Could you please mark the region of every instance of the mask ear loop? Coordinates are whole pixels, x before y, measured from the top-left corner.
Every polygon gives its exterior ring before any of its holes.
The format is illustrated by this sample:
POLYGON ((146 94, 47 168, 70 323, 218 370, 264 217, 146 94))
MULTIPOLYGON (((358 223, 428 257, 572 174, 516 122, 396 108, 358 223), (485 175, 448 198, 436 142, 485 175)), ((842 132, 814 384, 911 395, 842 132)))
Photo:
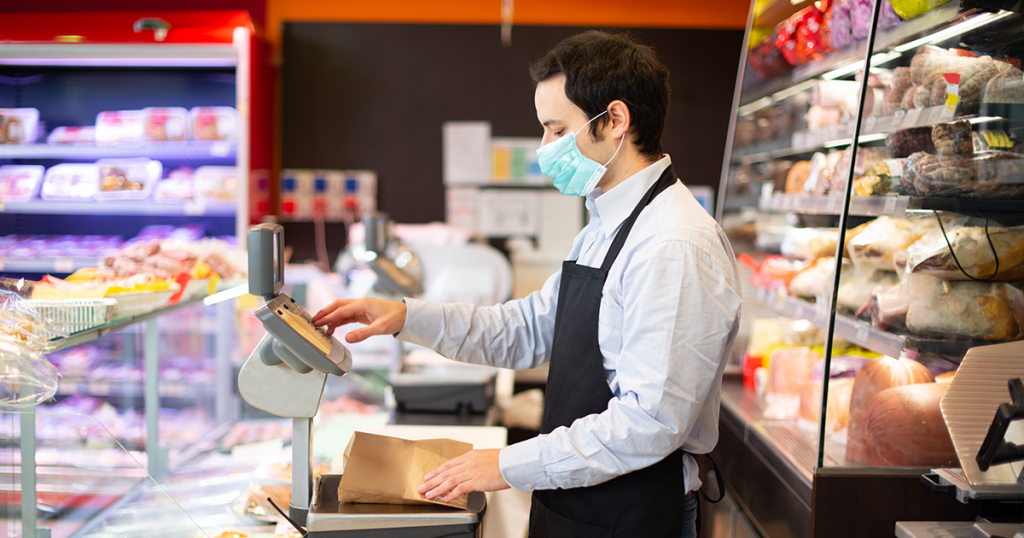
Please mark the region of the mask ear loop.
POLYGON ((612 157, 603 165, 606 169, 608 164, 610 164, 617 154, 621 147, 625 138, 625 133, 620 139, 620 143, 612 157))

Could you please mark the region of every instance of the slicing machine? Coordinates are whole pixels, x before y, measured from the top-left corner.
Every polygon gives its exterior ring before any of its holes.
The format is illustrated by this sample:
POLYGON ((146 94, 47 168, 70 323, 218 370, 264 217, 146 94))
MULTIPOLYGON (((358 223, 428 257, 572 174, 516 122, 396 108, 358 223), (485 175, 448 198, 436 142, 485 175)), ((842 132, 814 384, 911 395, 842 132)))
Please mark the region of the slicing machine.
POLYGON ((483 493, 471 493, 467 510, 456 510, 442 506, 339 503, 336 496, 341 475, 320 475, 314 484, 312 473, 312 420, 318 410, 328 374, 343 376, 352 369, 352 358, 348 349, 336 339, 313 325, 309 314, 282 290, 284 283, 284 229, 278 224, 260 224, 248 231, 249 293, 268 301, 255 312, 267 332, 240 370, 238 378, 239 391, 244 400, 254 407, 275 415, 293 419, 292 456, 292 497, 288 509, 289 517, 300 526, 306 526, 309 538, 404 537, 479 536, 486 503, 483 493))

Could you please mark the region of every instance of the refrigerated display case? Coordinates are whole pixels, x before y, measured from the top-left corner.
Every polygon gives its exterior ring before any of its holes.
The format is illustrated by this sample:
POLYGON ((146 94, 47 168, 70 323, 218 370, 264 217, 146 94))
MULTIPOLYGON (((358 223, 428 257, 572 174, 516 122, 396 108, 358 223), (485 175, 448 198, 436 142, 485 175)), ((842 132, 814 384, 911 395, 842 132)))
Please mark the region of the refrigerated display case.
POLYGON ((896 520, 965 521, 989 517, 986 506, 937 497, 919 484, 929 469, 960 466, 938 404, 968 349, 1024 338, 1024 311, 1015 252, 1024 222, 1024 148, 1021 144, 1024 94, 1020 59, 1024 50, 1015 37, 1024 26, 1018 7, 1006 2, 956 1, 841 1, 752 3, 733 104, 717 216, 744 262, 744 324, 734 352, 740 372, 724 381, 718 463, 739 506, 764 536, 893 536, 896 520))
POLYGON ((28 274, 67 273, 94 263, 107 252, 94 241, 97 237, 131 239, 146 225, 201 226, 206 235, 242 238, 249 226, 270 212, 271 108, 268 49, 244 11, 184 11, 172 12, 6 14, 0 22, 0 123, 4 124, 0 138, 0 234, 17 246, 0 244, 0 272, 28 274), (196 186, 192 180, 203 167, 219 167, 218 185, 196 186), (27 240, 59 242, 60 246, 34 248, 27 240))

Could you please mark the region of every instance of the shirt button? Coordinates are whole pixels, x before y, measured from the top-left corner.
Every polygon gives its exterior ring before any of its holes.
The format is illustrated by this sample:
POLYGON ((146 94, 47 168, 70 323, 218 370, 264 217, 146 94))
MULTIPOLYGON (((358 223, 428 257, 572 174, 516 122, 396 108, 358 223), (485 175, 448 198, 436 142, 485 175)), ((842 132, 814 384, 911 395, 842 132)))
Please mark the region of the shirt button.
POLYGON ((589 235, 590 238, 592 239, 596 237, 596 232, 591 232, 589 235))
POLYGON ((527 489, 532 490, 534 489, 534 485, 531 483, 529 483, 525 486, 527 486, 527 489))

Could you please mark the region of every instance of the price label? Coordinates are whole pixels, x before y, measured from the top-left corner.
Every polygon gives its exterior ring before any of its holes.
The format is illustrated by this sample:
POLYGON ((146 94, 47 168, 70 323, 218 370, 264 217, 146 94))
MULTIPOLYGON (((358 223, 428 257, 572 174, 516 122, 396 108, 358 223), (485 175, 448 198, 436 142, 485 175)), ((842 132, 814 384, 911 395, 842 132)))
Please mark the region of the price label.
POLYGON ((885 203, 884 210, 884 214, 888 215, 892 215, 895 210, 897 201, 897 197, 893 196, 888 196, 885 203))
POLYGON ((827 213, 838 213, 840 209, 839 207, 840 203, 840 198, 837 196, 827 196, 826 209, 827 213))
POLYGON ((874 132, 874 128, 876 123, 876 117, 872 116, 865 119, 864 131, 866 132, 861 134, 870 134, 874 132))
POLYGON ((74 268, 74 260, 69 257, 57 257, 54 261, 54 272, 59 273, 73 273, 75 269, 74 268))
POLYGON ((161 395, 168 397, 180 397, 184 395, 184 387, 181 381, 169 381, 162 384, 160 391, 161 395))
POLYGON ((89 393, 95 396, 108 396, 110 393, 110 386, 108 381, 104 379, 94 379, 89 382, 89 393))
POLYGON ((869 331, 868 327, 862 324, 858 324, 855 339, 858 344, 862 345, 866 345, 868 339, 869 331))
POLYGON ((922 109, 915 108, 907 112, 903 120, 902 126, 905 128, 916 127, 918 124, 922 111, 922 109))

